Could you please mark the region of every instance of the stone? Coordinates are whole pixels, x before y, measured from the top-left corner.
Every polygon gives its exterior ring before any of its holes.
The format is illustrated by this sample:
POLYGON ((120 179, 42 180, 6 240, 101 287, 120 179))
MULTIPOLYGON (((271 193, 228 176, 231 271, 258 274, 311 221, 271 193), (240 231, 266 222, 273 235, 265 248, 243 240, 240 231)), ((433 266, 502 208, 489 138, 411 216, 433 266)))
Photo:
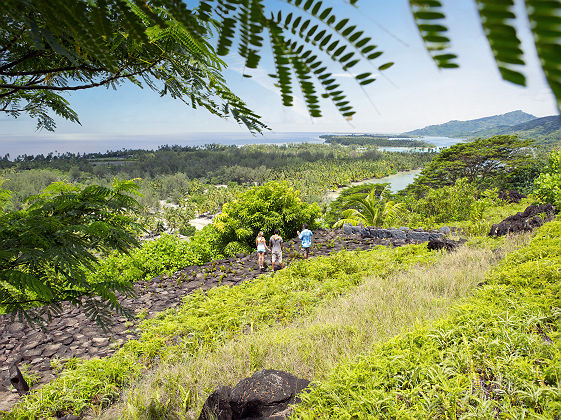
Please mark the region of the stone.
POLYGON ((429 241, 429 233, 420 231, 410 231, 405 235, 407 235, 407 239, 412 241, 425 242, 429 241))
POLYGON ((390 230, 391 237, 394 239, 407 239, 407 235, 405 231, 394 229, 396 230, 390 230))
POLYGON ((465 240, 459 241, 455 241, 444 238, 440 238, 442 239, 430 240, 427 244, 427 248, 430 250, 441 250, 443 249, 449 252, 455 251, 461 244, 465 242, 465 240))
POLYGON ((520 212, 506 218, 498 224, 493 225, 489 233, 489 236, 501 236, 513 233, 527 232, 539 227, 548 221, 552 220, 555 216, 556 208, 550 204, 545 204, 543 205, 532 205, 527 207, 524 212, 520 212))
POLYGON ((289 405, 296 404, 300 401, 297 395, 309 386, 310 382, 304 379, 300 379, 286 372, 275 370, 262 370, 247 378, 242 380, 232 389, 223 386, 219 388, 209 396, 204 405, 200 415, 199 420, 217 419, 222 420, 247 419, 264 419, 283 418, 289 414, 289 405))
POLYGON ((27 360, 30 360, 39 356, 42 354, 42 350, 40 349, 30 349, 32 350, 28 350, 23 353, 23 358, 27 360))
POLYGON ((44 350, 42 354, 45 357, 49 357, 56 353, 62 346, 62 344, 58 343, 59 344, 55 344, 47 345, 44 350))
POLYGON ((22 333, 24 329, 25 325, 23 323, 17 322, 12 322, 8 327, 7 329, 12 333, 22 333))
POLYGON ((445 236, 443 234, 439 233, 429 233, 429 241, 433 241, 444 240, 445 236))
POLYGON ((439 233, 443 234, 444 235, 449 236, 451 234, 451 230, 450 227, 444 226, 439 228, 439 233))
POLYGON ((362 229, 363 229, 362 227, 358 226, 351 226, 352 235, 353 234, 360 234, 362 229))
POLYGON ((349 224, 344 224, 343 226, 343 230, 344 234, 349 235, 353 233, 352 230, 352 226, 349 224))

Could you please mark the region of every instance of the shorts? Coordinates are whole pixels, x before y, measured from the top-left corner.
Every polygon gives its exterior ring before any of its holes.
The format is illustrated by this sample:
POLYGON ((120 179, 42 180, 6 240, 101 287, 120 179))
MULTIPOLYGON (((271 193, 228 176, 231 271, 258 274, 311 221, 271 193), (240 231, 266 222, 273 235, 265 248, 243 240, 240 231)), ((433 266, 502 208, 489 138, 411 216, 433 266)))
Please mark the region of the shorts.
POLYGON ((276 251, 272 252, 272 263, 277 263, 275 262, 282 263, 282 251, 276 251))
POLYGON ((265 250, 258 250, 257 253, 260 254, 264 254, 265 252, 265 250))

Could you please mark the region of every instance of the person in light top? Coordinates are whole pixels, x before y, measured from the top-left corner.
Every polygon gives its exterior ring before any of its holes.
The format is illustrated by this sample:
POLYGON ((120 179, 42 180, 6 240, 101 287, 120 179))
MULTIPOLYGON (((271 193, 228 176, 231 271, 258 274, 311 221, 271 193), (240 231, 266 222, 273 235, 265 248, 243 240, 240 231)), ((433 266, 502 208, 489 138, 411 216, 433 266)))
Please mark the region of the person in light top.
POLYGON ((309 254, 309 248, 311 247, 312 241, 312 234, 311 230, 307 229, 307 225, 303 224, 302 228, 302 232, 298 231, 297 233, 299 238, 301 241, 301 245, 303 252, 304 259, 307 259, 309 254))
POLYGON ((261 270, 265 269, 264 268, 264 261, 265 251, 270 249, 267 246, 265 236, 264 238, 263 233, 264 232, 260 231, 256 239, 256 244, 258 256, 258 268, 261 270))
POLYGON ((275 265, 278 263, 282 269, 283 267, 282 257, 283 243, 283 239, 279 234, 279 230, 275 228, 274 235, 270 237, 269 244, 271 249, 272 259, 272 267, 273 273, 275 270, 275 265))

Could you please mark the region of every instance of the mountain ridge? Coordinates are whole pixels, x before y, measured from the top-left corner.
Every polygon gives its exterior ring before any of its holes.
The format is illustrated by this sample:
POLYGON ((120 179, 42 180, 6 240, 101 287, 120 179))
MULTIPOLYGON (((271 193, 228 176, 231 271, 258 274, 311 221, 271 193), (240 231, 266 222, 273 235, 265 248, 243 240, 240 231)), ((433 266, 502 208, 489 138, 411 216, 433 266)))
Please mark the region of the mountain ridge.
POLYGON ((479 132, 493 129, 510 127, 528 122, 537 119, 534 115, 526 113, 520 110, 516 110, 503 114, 484 117, 476 119, 462 121, 458 120, 453 120, 442 124, 432 125, 419 129, 406 132, 401 134, 410 135, 460 137, 470 137, 479 132))

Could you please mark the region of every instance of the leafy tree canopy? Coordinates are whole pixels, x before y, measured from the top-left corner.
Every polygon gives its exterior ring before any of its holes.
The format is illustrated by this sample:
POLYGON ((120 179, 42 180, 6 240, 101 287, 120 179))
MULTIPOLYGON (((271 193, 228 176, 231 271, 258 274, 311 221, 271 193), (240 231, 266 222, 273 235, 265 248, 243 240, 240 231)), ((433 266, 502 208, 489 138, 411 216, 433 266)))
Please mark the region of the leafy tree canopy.
POLYGON ((113 250, 127 252, 132 246, 137 244, 136 235, 139 229, 129 212, 138 206, 131 194, 136 194, 137 186, 133 181, 116 181, 112 187, 89 186, 81 189, 70 184, 54 183, 41 194, 30 198, 28 207, 23 210, 0 214, 0 311, 17 314, 33 322, 38 321, 41 315, 50 316, 60 310, 63 300, 78 305, 84 305, 86 314, 101 324, 106 324, 110 309, 124 312, 118 303, 115 292, 131 294, 132 284, 114 279, 105 279, 98 281, 87 281, 86 273, 97 265, 98 256, 113 250))
POLYGON ((521 140, 515 136, 500 135, 485 139, 478 139, 472 142, 456 144, 441 151, 421 173, 403 192, 408 193, 413 193, 418 196, 424 195, 427 190, 431 188, 437 189, 446 186, 454 185, 458 179, 465 178, 471 183, 481 188, 502 187, 505 183, 509 175, 528 165, 529 157, 533 153, 530 147, 531 141, 527 140, 521 140))
MULTIPOLYGON (((292 105, 297 84, 311 117, 321 116, 321 98, 330 99, 343 117, 351 118, 356 112, 325 62, 330 60, 345 71, 353 72, 356 83, 363 87, 375 81, 374 73, 357 71, 359 62, 379 60, 383 53, 372 38, 347 18, 338 16, 320 0, 282 0, 282 7, 267 4, 262 0, 199 0, 195 6, 175 0, 4 0, 0 4, 0 110, 15 116, 25 113, 37 118, 39 127, 55 129, 51 113, 78 122, 78 117, 61 93, 100 86, 115 87, 125 80, 151 88, 161 95, 170 95, 194 107, 201 106, 219 116, 231 116, 253 130, 259 131, 265 128, 257 116, 227 86, 221 74, 226 64, 217 57, 227 55, 235 49, 244 62, 248 77, 260 65, 263 48, 271 48, 274 60, 274 71, 270 74, 278 85, 284 105, 292 105)), ((514 23, 519 12, 512 1, 476 0, 482 24, 503 79, 522 85, 527 82, 523 73, 524 52, 514 23)), ((561 5, 555 1, 526 0, 528 18, 538 55, 550 86, 557 97, 561 98, 561 45, 561 5)), ((458 67, 447 33, 445 9, 439 0, 410 0, 410 7, 424 43, 439 68, 458 67)), ((394 63, 384 59, 376 64, 376 72, 388 69, 394 63)), ((348 0, 349 7, 356 6, 359 0, 348 0)))
POLYGON ((252 188, 240 195, 238 199, 224 205, 222 213, 218 215, 213 223, 219 233, 218 245, 228 255, 248 250, 255 247, 255 239, 259 231, 263 231, 266 237, 272 235, 275 229, 279 229, 281 236, 286 239, 293 238, 304 222, 312 229, 316 227, 316 219, 320 216, 321 211, 317 203, 311 204, 302 201, 298 192, 284 182, 269 182, 262 186, 252 188))

